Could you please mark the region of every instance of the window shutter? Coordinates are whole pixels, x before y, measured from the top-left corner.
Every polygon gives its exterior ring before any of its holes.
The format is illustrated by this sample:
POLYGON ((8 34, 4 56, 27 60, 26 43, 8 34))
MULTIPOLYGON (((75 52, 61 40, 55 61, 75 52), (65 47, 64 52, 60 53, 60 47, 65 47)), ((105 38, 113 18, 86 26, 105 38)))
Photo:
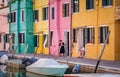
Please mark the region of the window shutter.
POLYGON ((54 19, 54 7, 52 7, 52 19, 54 19))
POLYGON ((90 1, 88 0, 86 0, 86 9, 89 9, 90 3, 90 1))
POLYGON ((21 34, 19 33, 18 35, 19 43, 21 43, 21 34))
POLYGON ((94 0, 92 0, 91 6, 93 7, 91 7, 93 10, 94 6, 94 0))
POLYGON ((92 39, 93 45, 95 42, 95 28, 91 28, 93 29, 92 39))
POLYGON ((34 46, 37 47, 37 35, 35 35, 34 38, 34 46))
POLYGON ((67 15, 68 17, 69 15, 69 3, 65 5, 67 5, 67 11, 66 9, 67 15))
POLYGON ((44 8, 42 8, 42 18, 44 21, 44 8))
POLYGON ((50 34, 50 46, 52 46, 52 41, 53 35, 53 31, 51 31, 50 34))
POLYGON ((102 0, 102 6, 106 6, 107 1, 106 0, 102 0))
POLYGON ((65 16, 65 4, 63 4, 62 7, 62 14, 64 18, 65 16))
POLYGON ((6 35, 6 33, 3 37, 4 38, 4 42, 5 44, 7 40, 6 37, 7 39, 6 35))
POLYGON ((85 28, 85 45, 87 42, 88 38, 87 34, 88 30, 89 29, 85 28))
POLYGON ((108 4, 111 5, 113 4, 113 0, 109 0, 108 4))

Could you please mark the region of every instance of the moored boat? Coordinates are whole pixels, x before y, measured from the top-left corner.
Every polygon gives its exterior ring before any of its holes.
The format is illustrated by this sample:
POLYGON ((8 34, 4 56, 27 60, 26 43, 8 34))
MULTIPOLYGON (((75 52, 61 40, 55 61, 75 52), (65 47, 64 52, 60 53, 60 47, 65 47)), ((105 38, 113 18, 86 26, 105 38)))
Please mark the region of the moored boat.
POLYGON ((61 64, 54 60, 55 59, 42 58, 41 59, 34 63, 26 67, 26 70, 33 73, 45 75, 58 76, 63 76, 66 70, 69 66, 65 64, 61 64))

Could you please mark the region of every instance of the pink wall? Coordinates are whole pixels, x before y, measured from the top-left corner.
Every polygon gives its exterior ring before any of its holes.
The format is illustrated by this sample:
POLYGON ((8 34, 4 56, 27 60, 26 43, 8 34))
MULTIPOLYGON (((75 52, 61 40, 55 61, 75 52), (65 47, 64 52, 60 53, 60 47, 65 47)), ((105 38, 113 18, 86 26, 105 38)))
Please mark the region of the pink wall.
POLYGON ((50 26, 50 31, 53 31, 52 46, 50 46, 50 54, 54 55, 58 55, 59 53, 58 48, 59 48, 58 44, 59 46, 59 40, 63 40, 64 42, 64 31, 69 31, 70 33, 70 29, 71 21, 70 23, 71 19, 71 0, 50 0, 50 6, 49 4, 50 8, 50 24, 49 22, 50 26), (69 17, 63 17, 62 12, 62 5, 66 3, 69 3, 69 17), (55 7, 55 19, 53 20, 51 16, 52 16, 51 12, 51 8, 54 7, 55 7))
MULTIPOLYGON (((5 17, 8 13, 9 9, 8 8, 4 8, 0 10, 0 34, 2 34, 2 35, 7 33, 8 35, 9 31, 9 26, 8 22, 7 17, 5 17), (3 17, 3 15, 4 15, 4 16, 3 17)), ((2 43, 1 41, 0 46, 0 50, 2 50, 3 41, 2 43)), ((6 51, 8 48, 8 44, 6 44, 6 51)))

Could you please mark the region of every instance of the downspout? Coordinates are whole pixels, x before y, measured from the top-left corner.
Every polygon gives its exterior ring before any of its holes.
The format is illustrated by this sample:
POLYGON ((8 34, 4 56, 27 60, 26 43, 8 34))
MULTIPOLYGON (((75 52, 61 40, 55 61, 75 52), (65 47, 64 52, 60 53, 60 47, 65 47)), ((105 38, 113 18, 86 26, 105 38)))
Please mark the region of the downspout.
POLYGON ((18 40, 17 38, 18 46, 18 53, 20 53, 20 49, 19 42, 19 34, 20 22, 20 0, 18 0, 18 4, 17 13, 16 14, 18 15, 15 15, 19 18, 16 18, 17 26, 17 36, 18 40))
POLYGON ((70 49, 69 53, 69 57, 72 57, 72 0, 71 1, 71 8, 70 12, 71 10, 70 14, 71 12, 70 16, 71 15, 70 20, 71 24, 70 22, 70 38, 69 36, 70 40, 70 48, 68 49, 70 49))
POLYGON ((49 29, 48 30, 49 34, 48 32, 48 41, 49 53, 50 56, 50 0, 49 0, 48 5, 48 9, 49 7, 48 11, 49 9, 48 15, 49 13, 48 24, 49 22, 48 27, 49 29))
MULTIPOLYGON (((99 0, 96 1, 97 11, 97 28, 98 30, 96 31, 99 32, 98 21, 98 19, 99 15, 98 17, 99 13, 99 0)), ((97 46, 97 59, 98 57, 98 45, 97 46)), ((99 37, 98 37, 97 41, 98 43, 97 44, 99 44, 99 39, 98 41, 99 37)), ((98 34, 99 34, 100 33, 98 33, 98 34)))

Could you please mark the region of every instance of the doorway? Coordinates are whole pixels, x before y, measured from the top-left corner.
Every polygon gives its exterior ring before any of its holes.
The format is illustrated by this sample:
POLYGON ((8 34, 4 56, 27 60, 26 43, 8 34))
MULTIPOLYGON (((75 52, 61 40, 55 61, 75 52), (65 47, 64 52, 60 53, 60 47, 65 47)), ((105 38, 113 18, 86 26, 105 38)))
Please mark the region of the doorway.
POLYGON ((65 49, 65 56, 69 56, 69 31, 65 31, 64 33, 64 37, 65 49))
POLYGON ((82 27, 78 29, 78 39, 77 37, 78 44, 78 48, 81 47, 85 47, 85 29, 86 28, 82 27))

